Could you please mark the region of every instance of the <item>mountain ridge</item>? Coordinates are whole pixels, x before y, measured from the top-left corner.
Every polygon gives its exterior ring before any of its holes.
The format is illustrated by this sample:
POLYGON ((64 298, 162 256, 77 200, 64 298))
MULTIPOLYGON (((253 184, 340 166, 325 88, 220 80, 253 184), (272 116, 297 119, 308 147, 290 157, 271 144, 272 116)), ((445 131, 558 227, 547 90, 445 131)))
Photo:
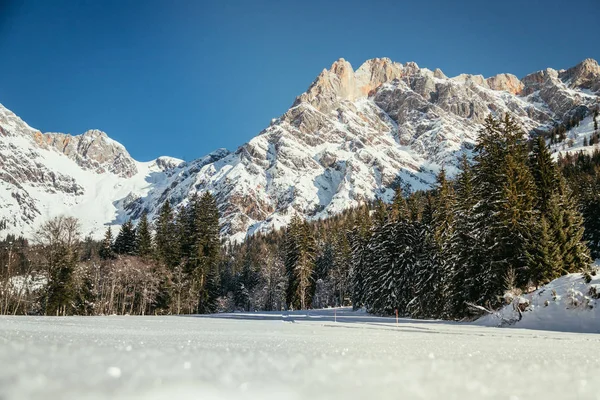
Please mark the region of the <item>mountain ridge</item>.
POLYGON ((256 136, 233 151, 219 149, 201 158, 188 162, 164 156, 148 162, 135 161, 123 146, 98 129, 75 136, 58 133, 43 133, 32 128, 0 104, 0 233, 15 233, 29 236, 42 221, 59 212, 70 212, 83 219, 84 233, 101 234, 105 225, 117 225, 146 211, 153 217, 166 199, 176 206, 183 205, 193 192, 208 190, 215 194, 222 216, 222 234, 237 242, 247 235, 285 226, 294 212, 309 218, 324 218, 363 201, 378 198, 389 201, 397 184, 419 189, 430 187, 436 172, 443 165, 451 175, 456 171, 457 156, 472 149, 481 123, 487 115, 509 113, 515 116, 526 133, 533 134, 546 131, 573 118, 583 119, 600 100, 600 68, 595 60, 587 59, 566 70, 543 69, 519 78, 511 74, 499 74, 486 78, 480 75, 462 74, 449 78, 439 69, 432 71, 413 62, 402 64, 383 57, 367 60, 356 70, 342 57, 320 73, 305 92, 296 97, 290 108, 256 136))

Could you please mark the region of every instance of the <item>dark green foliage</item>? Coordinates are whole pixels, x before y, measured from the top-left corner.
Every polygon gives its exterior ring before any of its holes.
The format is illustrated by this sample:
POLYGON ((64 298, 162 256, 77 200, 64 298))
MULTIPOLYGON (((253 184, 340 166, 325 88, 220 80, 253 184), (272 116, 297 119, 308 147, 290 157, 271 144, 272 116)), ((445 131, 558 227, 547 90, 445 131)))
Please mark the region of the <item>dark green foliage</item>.
POLYGON ((156 232, 155 239, 156 250, 155 255, 158 261, 169 269, 172 270, 179 265, 180 255, 180 245, 176 231, 175 218, 173 210, 168 199, 166 200, 161 207, 158 217, 155 223, 156 232))
POLYGON ((131 219, 122 225, 120 230, 115 240, 114 244, 113 249, 116 254, 123 255, 132 255, 136 254, 136 231, 132 224, 131 219))
POLYGON ((560 250, 553 236, 546 218, 542 216, 540 221, 532 225, 531 229, 527 237, 526 255, 529 268, 529 278, 533 284, 537 287, 550 281, 561 275, 561 259, 560 250))
POLYGON ((351 265, 349 273, 350 277, 350 285, 352 305, 354 309, 358 309, 364 305, 366 288, 365 287, 366 270, 368 266, 368 246, 371 236, 371 221, 368 208, 364 205, 357 210, 352 230, 350 234, 351 256, 351 265))
POLYGON ((112 231, 110 227, 108 227, 105 233, 104 239, 102 240, 100 249, 99 250, 99 254, 100 258, 106 260, 111 259, 115 259, 116 255, 113 249, 113 238, 112 231))
POLYGON ((51 251, 53 252, 52 259, 52 263, 49 270, 50 272, 47 289, 46 310, 46 315, 67 315, 72 313, 75 299, 74 272, 77 264, 78 258, 76 250, 64 244, 58 244, 51 251))
POLYGON ((295 215, 292 219, 286 233, 285 250, 285 266, 288 277, 287 303, 290 308, 297 309, 306 309, 311 307, 315 281, 314 273, 315 267, 314 263, 315 257, 315 241, 308 223, 295 215))
POLYGON ((153 254, 153 241, 147 216, 146 211, 142 215, 140 220, 136 229, 136 254, 141 257, 145 259, 149 259, 153 254))

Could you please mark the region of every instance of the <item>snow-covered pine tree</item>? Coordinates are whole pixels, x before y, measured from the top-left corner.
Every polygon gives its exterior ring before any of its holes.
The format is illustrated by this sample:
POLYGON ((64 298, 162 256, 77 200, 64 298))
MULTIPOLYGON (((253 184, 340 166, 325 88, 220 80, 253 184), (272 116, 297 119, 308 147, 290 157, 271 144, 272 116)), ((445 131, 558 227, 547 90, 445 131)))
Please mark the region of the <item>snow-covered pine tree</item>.
POLYGON ((461 157, 461 171, 458 176, 455 184, 456 200, 454 211, 454 227, 452 236, 449 243, 448 260, 450 266, 449 289, 449 299, 446 305, 447 309, 445 313, 452 318, 460 319, 468 315, 469 310, 468 303, 477 302, 480 282, 480 277, 478 276, 480 259, 480 242, 474 232, 475 218, 473 212, 476 202, 473 185, 473 172, 466 155, 461 157))
POLYGON ((446 262, 434 235, 432 228, 417 223, 413 223, 416 229, 417 238, 415 241, 415 246, 412 250, 416 253, 416 262, 411 273, 410 279, 414 294, 412 299, 408 302, 407 309, 408 314, 414 318, 443 318, 448 295, 447 289, 449 276, 446 262))
POLYGON ((285 264, 289 281, 288 286, 287 301, 288 305, 295 309, 306 309, 311 306, 312 296, 314 293, 314 262, 316 250, 315 247, 315 241, 310 228, 307 222, 302 220, 299 216, 295 215, 291 221, 286 234, 286 245, 285 264))
POLYGON ((368 206, 364 205, 357 210, 353 228, 350 235, 350 242, 352 254, 350 270, 349 272, 350 278, 350 286, 353 309, 358 309, 364 305, 365 291, 365 275, 368 264, 368 245, 371 235, 371 220, 368 206))
POLYGON ((527 270, 524 247, 525 243, 525 233, 529 227, 528 223, 533 216, 533 180, 526 164, 527 158, 527 146, 520 128, 512 117, 508 115, 498 121, 491 116, 486 119, 475 149, 474 181, 474 193, 478 200, 474 209, 475 222, 473 226, 481 257, 476 274, 480 281, 477 298, 479 304, 495 305, 499 304, 499 297, 504 289, 504 277, 511 267, 516 271, 520 284, 526 284, 527 270))
POLYGON ((445 169, 442 167, 436 178, 436 183, 434 191, 433 204, 433 208, 431 218, 431 225, 434 239, 442 253, 445 249, 449 239, 452 235, 454 223, 454 208, 455 198, 454 191, 451 184, 447 179, 445 169))
POLYGON ((363 301, 367 311, 378 314, 394 312, 394 304, 390 303, 394 284, 393 270, 395 265, 393 263, 393 251, 395 247, 393 241, 393 237, 395 226, 393 222, 382 223, 375 220, 365 253, 367 253, 362 255, 365 267, 362 273, 364 281, 363 290, 363 301))
POLYGON ((351 261, 351 248, 346 230, 347 229, 341 229, 334 234, 333 247, 333 267, 330 271, 330 279, 332 283, 336 297, 335 305, 341 306, 345 305, 346 298, 349 297, 349 272, 351 261))

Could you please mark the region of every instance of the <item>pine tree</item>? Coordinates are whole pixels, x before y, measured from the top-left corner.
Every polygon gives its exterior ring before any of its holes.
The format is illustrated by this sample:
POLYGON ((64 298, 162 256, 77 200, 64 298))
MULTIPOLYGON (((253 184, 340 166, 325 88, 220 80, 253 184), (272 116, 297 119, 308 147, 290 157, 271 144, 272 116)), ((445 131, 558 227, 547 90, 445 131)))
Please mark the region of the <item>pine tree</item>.
POLYGON ((136 249, 136 233, 131 220, 129 220, 122 225, 118 235, 117 236, 114 243, 114 249, 115 253, 122 255, 135 255, 136 249))
POLYGON ((548 209, 548 205, 553 194, 558 189, 559 183, 559 174, 543 138, 539 136, 534 143, 532 153, 529 161, 530 169, 536 185, 536 208, 540 210, 543 216, 547 215, 548 209))
POLYGON ((467 158, 463 153, 461 160, 461 171, 456 180, 456 202, 454 208, 454 227, 448 250, 448 263, 450 267, 449 288, 449 297, 446 307, 445 315, 459 319, 468 315, 468 303, 474 303, 478 301, 477 293, 479 289, 480 278, 477 274, 481 249, 479 246, 480 242, 474 232, 475 217, 473 211, 476 201, 474 193, 472 169, 467 158))
POLYGON ((136 230, 136 254, 144 259, 148 259, 152 256, 153 252, 152 233, 151 235, 149 223, 147 217, 147 212, 144 211, 141 217, 136 230))
POLYGON ((560 215, 559 221, 562 222, 562 227, 555 225, 556 229, 561 229, 562 232, 561 239, 558 243, 562 255, 563 273, 569 273, 587 271, 590 269, 591 261, 589 250, 583 241, 584 232, 583 223, 583 218, 577 207, 573 196, 563 179, 561 179, 558 194, 560 205, 559 213, 560 215))
POLYGON ((425 229, 422 233, 418 254, 418 265, 415 269, 415 281, 414 285, 417 293, 413 301, 413 307, 411 307, 411 316, 418 318, 448 318, 447 308, 451 298, 451 294, 449 291, 451 275, 450 262, 445 258, 447 254, 439 251, 439 247, 435 240, 433 235, 425 229))
POLYGON ((156 256, 159 262, 172 270, 179 265, 180 257, 179 245, 176 230, 174 214, 168 199, 162 205, 159 211, 159 214, 155 224, 156 228, 155 242, 156 246, 156 256))
POLYGON ((350 278, 351 296, 353 309, 358 309, 364 305, 365 295, 365 276, 368 263, 368 245, 371 234, 371 221, 368 207, 363 206, 357 211, 353 229, 350 235, 350 242, 352 254, 350 270, 350 278))
POLYGON ((287 302, 293 309, 308 309, 311 305, 312 295, 314 291, 314 267, 315 245, 314 238, 307 223, 295 215, 292 219, 286 235, 286 242, 285 265, 288 276, 288 285, 287 302))
POLYGON ((391 207, 390 216, 391 220, 405 220, 409 218, 409 213, 408 206, 406 200, 403 195, 401 188, 398 188, 394 196, 391 207))
POLYGON ((374 224, 383 224, 386 220, 388 218, 388 214, 387 209, 385 204, 381 199, 377 199, 375 202, 373 215, 372 219, 374 224))
POLYGON ((105 233, 104 239, 102 241, 101 246, 99 250, 99 257, 105 260, 114 259, 116 255, 113 250, 113 239, 111 227, 108 227, 105 233))
POLYGON ((509 269, 515 270, 518 286, 524 288, 528 285, 529 269, 525 255, 527 245, 527 235, 536 216, 534 209, 534 200, 535 186, 529 170, 525 163, 525 158, 520 156, 517 148, 514 155, 510 153, 506 159, 506 182, 504 188, 504 200, 499 215, 505 229, 499 230, 503 235, 499 244, 499 256, 509 261, 500 272, 502 277, 506 276, 509 269))
POLYGON ((455 200, 454 195, 454 191, 450 183, 446 178, 446 173, 443 167, 438 174, 436 179, 435 196, 433 200, 433 207, 431 220, 431 224, 434 238, 441 252, 445 247, 448 240, 452 235, 454 220, 453 212, 455 200))
POLYGON ((532 225, 532 228, 529 233, 527 240, 526 256, 529 267, 529 277, 532 283, 537 287, 550 281, 560 276, 560 269, 561 265, 560 254, 560 250, 551 235, 551 231, 545 217, 542 216, 540 221, 532 225))
POLYGON ((533 216, 533 179, 527 167, 527 146, 523 139, 523 134, 514 119, 507 115, 501 120, 497 120, 490 116, 486 119, 475 149, 474 184, 474 191, 478 201, 474 209, 475 221, 473 225, 473 233, 477 239, 480 259, 477 266, 479 270, 474 273, 479 279, 477 303, 492 306, 499 304, 499 297, 504 289, 504 278, 510 268, 518 272, 519 284, 526 285, 527 269, 524 249, 525 243, 525 233, 533 216))
POLYGON ((74 272, 77 264, 78 258, 76 250, 65 244, 59 244, 55 250, 54 258, 53 260, 55 264, 48 279, 47 292, 46 315, 65 315, 71 313, 71 309, 75 295, 74 272))
POLYGON ((346 304, 346 300, 349 296, 348 290, 350 285, 349 278, 349 274, 351 262, 351 246, 346 233, 346 229, 342 229, 335 234, 333 238, 333 264, 329 276, 333 286, 334 292, 337 298, 336 305, 342 306, 346 304))
POLYGON ((585 182, 580 183, 581 190, 582 216, 584 220, 584 239, 589 247, 592 258, 596 259, 600 258, 600 218, 597 217, 600 215, 600 188, 598 184, 587 179, 585 182))

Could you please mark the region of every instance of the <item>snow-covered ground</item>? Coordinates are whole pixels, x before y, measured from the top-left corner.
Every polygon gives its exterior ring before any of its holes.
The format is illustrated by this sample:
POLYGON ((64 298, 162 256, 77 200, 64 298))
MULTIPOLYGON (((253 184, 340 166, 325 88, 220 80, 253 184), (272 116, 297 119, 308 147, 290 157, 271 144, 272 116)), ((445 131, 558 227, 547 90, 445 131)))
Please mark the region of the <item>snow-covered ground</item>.
POLYGON ((575 332, 600 333, 600 274, 593 275, 590 282, 586 282, 583 275, 578 272, 561 277, 531 293, 513 297, 511 303, 497 312, 483 317, 474 323, 479 325, 490 326, 502 326, 554 331, 575 332), (519 303, 523 312, 519 313, 519 303))
POLYGON ((241 314, 197 317, 0 317, 0 399, 164 399, 396 399, 402 398, 461 399, 600 399, 600 335, 496 328, 430 321, 395 320, 339 310, 326 310, 294 313, 284 318, 279 313, 241 314))

